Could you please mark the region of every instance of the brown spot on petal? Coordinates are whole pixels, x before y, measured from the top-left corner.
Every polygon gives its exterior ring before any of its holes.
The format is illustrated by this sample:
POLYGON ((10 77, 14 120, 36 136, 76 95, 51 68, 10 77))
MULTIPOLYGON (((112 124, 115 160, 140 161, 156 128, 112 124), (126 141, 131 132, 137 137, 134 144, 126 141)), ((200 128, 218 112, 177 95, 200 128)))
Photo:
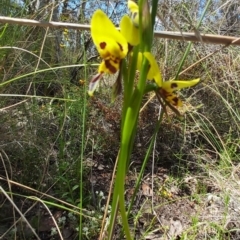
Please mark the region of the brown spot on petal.
POLYGON ((135 19, 137 17, 138 13, 139 12, 135 12, 132 14, 132 18, 135 19))
POLYGON ((128 52, 130 52, 133 48, 133 46, 128 43, 128 52))
POLYGON ((167 98, 168 94, 169 95, 164 89, 160 88, 159 91, 159 92, 161 96, 161 97, 166 98, 167 98))
POLYGON ((116 43, 119 45, 121 51, 123 51, 123 48, 121 44, 120 43, 116 43))
POLYGON ((179 86, 175 83, 172 83, 171 86, 172 89, 177 88, 179 86))
POLYGON ((160 87, 159 92, 161 97, 166 101, 174 106, 178 106, 179 104, 179 98, 175 95, 168 92, 161 88, 160 87))
POLYGON ((117 69, 111 64, 110 60, 105 60, 105 64, 107 68, 107 70, 108 68, 111 73, 116 73, 117 71, 117 69))
POLYGON ((105 49, 106 45, 107 45, 106 42, 101 42, 100 44, 100 48, 103 49, 105 49))
POLYGON ((171 100, 173 101, 173 105, 176 106, 178 105, 178 99, 179 98, 175 97, 171 100))

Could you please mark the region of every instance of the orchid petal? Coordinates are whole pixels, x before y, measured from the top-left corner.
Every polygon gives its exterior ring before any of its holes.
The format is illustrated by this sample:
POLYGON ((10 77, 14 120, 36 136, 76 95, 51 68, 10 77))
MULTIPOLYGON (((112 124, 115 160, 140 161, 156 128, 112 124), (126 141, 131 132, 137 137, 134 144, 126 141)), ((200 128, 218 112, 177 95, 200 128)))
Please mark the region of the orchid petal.
POLYGON ((91 96, 92 97, 94 92, 98 86, 99 85, 99 81, 100 81, 103 75, 102 73, 99 73, 94 76, 93 77, 90 82, 89 87, 88 93, 90 97, 91 96))
POLYGON ((121 20, 120 25, 121 32, 123 36, 124 36, 127 41, 131 46, 135 46, 139 44, 140 40, 139 33, 139 29, 135 27, 132 21, 129 16, 126 15, 125 14, 121 20))
POLYGON ((93 15, 91 21, 91 33, 93 40, 94 44, 95 44, 100 55, 103 59, 110 57, 114 60, 118 60, 122 59, 127 55, 128 49, 128 44, 126 40, 122 34, 116 29, 114 25, 104 12, 100 10, 97 10, 93 15))
POLYGON ((141 70, 142 60, 142 56, 143 54, 148 61, 150 66, 149 68, 149 71, 147 77, 148 80, 155 80, 155 81, 160 88, 162 85, 162 77, 156 61, 153 55, 149 52, 143 52, 145 53, 140 53, 138 54, 137 69, 140 70, 141 70))
POLYGON ((117 61, 110 58, 106 58, 108 59, 103 60, 98 69, 98 72, 101 73, 113 74, 117 72, 119 68, 120 64, 120 61, 117 61))
POLYGON ((171 92, 173 92, 177 90, 179 90, 185 88, 191 87, 197 84, 198 82, 199 84, 200 79, 198 78, 199 79, 188 80, 190 81, 184 80, 179 80, 167 81, 162 83, 162 87, 165 91, 173 93, 171 92))
POLYGON ((164 91, 166 90, 164 88, 160 88, 158 91, 158 92, 160 95, 162 99, 163 99, 170 104, 174 106, 181 107, 183 105, 182 102, 177 95, 171 92, 164 91))
POLYGON ((137 67, 140 71, 141 67, 142 61, 142 55, 144 55, 147 60, 148 60, 150 67, 149 66, 149 71, 147 77, 150 80, 154 80, 159 87, 159 90, 156 92, 164 101, 173 106, 178 106, 176 107, 182 106, 182 102, 174 92, 183 88, 186 88, 191 87, 199 83, 201 79, 197 79, 189 80, 190 81, 185 80, 181 81, 182 80, 177 80, 167 81, 163 82, 160 70, 159 69, 158 65, 153 55, 149 52, 144 52, 143 54, 139 53, 138 58, 137 67))
POLYGON ((129 9, 131 14, 130 15, 132 20, 135 27, 138 27, 139 25, 139 9, 138 5, 134 2, 130 0, 128 2, 128 9, 129 9))
POLYGON ((149 52, 144 52, 143 54, 148 61, 149 61, 150 67, 147 77, 149 80, 153 80, 154 79, 158 86, 161 87, 162 85, 162 78, 161 73, 159 69, 158 65, 153 55, 149 52))

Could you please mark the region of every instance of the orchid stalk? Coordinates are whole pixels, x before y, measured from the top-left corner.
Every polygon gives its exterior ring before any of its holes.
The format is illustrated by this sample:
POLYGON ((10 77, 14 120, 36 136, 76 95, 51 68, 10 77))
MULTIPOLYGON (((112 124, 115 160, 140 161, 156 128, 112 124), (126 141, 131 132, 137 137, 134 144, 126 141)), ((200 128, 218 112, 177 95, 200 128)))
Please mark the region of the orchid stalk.
MULTIPOLYGON (((111 220, 109 227, 108 239, 110 239, 114 228, 114 221, 119 207, 124 231, 127 239, 132 239, 128 224, 124 195, 124 183, 127 173, 130 161, 130 156, 132 152, 142 98, 149 88, 149 84, 147 80, 153 81, 155 87, 151 88, 156 94, 162 106, 169 105, 174 109, 182 105, 182 103, 175 93, 178 90, 196 85, 201 79, 196 79, 189 81, 163 81, 160 70, 151 50, 154 22, 156 11, 151 13, 150 12, 147 0, 140 0, 138 5, 132 1, 128 1, 128 7, 130 11, 130 16, 124 15, 120 22, 120 30, 119 32, 111 21, 103 11, 97 10, 93 15, 91 21, 91 36, 102 60, 99 66, 97 74, 91 79, 88 93, 92 97, 103 74, 114 74, 119 72, 115 86, 115 94, 120 88, 122 77, 124 85, 123 89, 124 93, 121 123, 121 138, 117 170, 112 202, 111 220), (136 71, 140 71, 140 78, 135 85, 134 82, 136 71)), ((152 9, 157 9, 157 1, 152 0, 152 9)))

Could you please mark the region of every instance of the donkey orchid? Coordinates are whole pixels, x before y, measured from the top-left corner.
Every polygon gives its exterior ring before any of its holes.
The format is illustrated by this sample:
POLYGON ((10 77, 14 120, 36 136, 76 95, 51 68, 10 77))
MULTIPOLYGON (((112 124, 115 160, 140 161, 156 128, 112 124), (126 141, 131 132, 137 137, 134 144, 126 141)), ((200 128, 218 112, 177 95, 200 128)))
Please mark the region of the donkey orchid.
POLYGON ((93 15, 91 21, 91 35, 94 43, 100 55, 103 60, 100 65, 98 69, 98 74, 93 77, 90 83, 88 92, 90 96, 92 96, 97 86, 99 81, 104 73, 113 74, 117 72, 120 68, 121 60, 125 58, 129 50, 129 44, 133 46, 137 45, 139 42, 139 35, 133 24, 131 20, 127 15, 123 17, 120 23, 120 31, 118 31, 114 25, 104 12, 98 9, 93 15))
POLYGON ((127 41, 131 46, 135 46, 139 44, 140 40, 139 34, 139 30, 134 24, 134 23, 130 17, 126 15, 125 14, 121 20, 120 25, 120 31, 127 41))
POLYGON ((137 68, 140 69, 142 61, 142 54, 148 61, 150 66, 149 69, 147 77, 150 80, 154 80, 158 86, 159 88, 156 92, 157 96, 162 98, 168 105, 175 106, 177 107, 182 106, 182 102, 177 96, 174 92, 181 89, 191 87, 199 83, 200 79, 188 80, 190 81, 184 80, 175 80, 165 81, 165 83, 162 79, 161 73, 154 57, 150 52, 144 52, 143 54, 139 53, 138 61, 138 65, 137 68))
POLYGON ((130 15, 132 20, 135 27, 138 27, 139 25, 139 8, 138 6, 134 1, 130 0, 128 2, 128 8, 130 11, 130 15))

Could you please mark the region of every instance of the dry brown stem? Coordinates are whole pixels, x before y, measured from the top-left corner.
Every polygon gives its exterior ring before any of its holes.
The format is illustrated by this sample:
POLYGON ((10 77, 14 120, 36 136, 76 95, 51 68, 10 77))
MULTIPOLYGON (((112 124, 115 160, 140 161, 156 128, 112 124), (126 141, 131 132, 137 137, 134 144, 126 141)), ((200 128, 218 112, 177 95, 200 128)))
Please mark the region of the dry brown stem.
MULTIPOLYGON (((201 42, 211 44, 222 44, 226 45, 228 44, 235 45, 239 45, 240 47, 240 39, 236 37, 228 36, 217 35, 207 34, 200 34, 200 37, 198 36, 194 33, 182 32, 160 31, 156 31, 155 33, 155 37, 171 39, 189 41, 197 42, 201 42)), ((71 23, 61 22, 53 22, 39 21, 28 19, 18 18, 6 17, 0 16, 0 23, 15 24, 19 25, 36 26, 44 27, 57 28, 64 28, 82 30, 90 30, 90 25, 82 24, 71 23)))

